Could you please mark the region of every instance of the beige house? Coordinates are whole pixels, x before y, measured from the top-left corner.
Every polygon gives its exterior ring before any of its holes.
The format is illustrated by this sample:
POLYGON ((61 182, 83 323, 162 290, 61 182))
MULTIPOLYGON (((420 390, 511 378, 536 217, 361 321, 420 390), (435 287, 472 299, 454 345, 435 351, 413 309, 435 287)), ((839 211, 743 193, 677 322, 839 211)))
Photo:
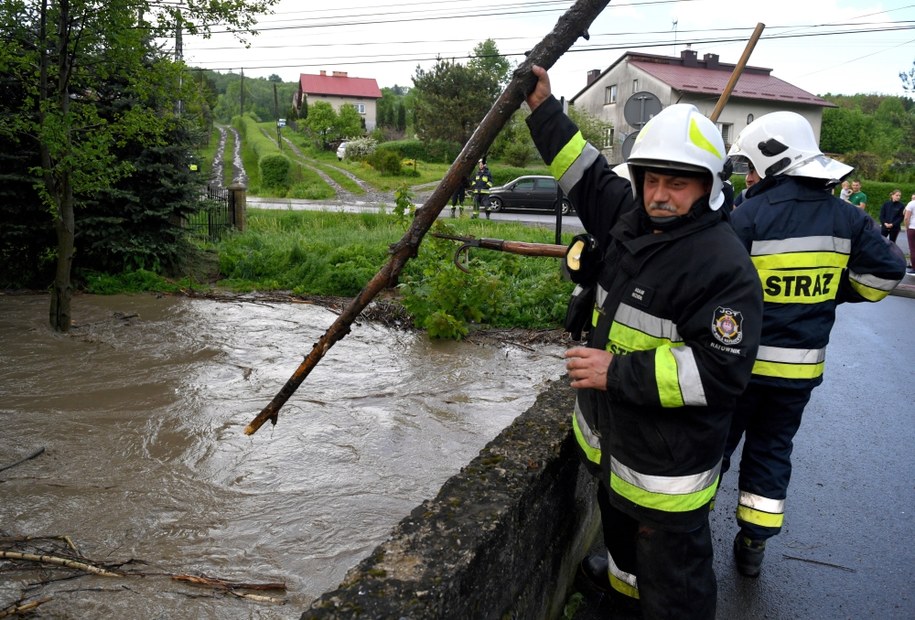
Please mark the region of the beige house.
POLYGON ((371 131, 375 128, 377 116, 376 102, 383 96, 375 79, 350 77, 346 72, 334 71, 329 75, 323 69, 319 75, 300 74, 299 87, 293 102, 294 107, 298 111, 306 97, 309 104, 319 101, 325 101, 331 104, 335 110, 339 111, 340 107, 345 104, 352 104, 363 118, 366 131, 371 131))
MULTIPOLYGON (((720 62, 718 55, 706 53, 700 61, 695 50, 685 49, 679 57, 673 57, 627 52, 603 72, 594 69, 588 73, 587 86, 570 99, 570 104, 613 125, 602 146, 602 152, 613 165, 626 159, 639 129, 649 118, 668 105, 679 103, 691 103, 707 116, 711 115, 732 74, 735 65, 720 62)), ((771 69, 747 66, 743 71, 717 121, 725 143, 728 149, 739 132, 755 119, 769 112, 786 110, 801 114, 809 121, 819 139, 823 108, 836 106, 820 98, 771 75, 771 69)))

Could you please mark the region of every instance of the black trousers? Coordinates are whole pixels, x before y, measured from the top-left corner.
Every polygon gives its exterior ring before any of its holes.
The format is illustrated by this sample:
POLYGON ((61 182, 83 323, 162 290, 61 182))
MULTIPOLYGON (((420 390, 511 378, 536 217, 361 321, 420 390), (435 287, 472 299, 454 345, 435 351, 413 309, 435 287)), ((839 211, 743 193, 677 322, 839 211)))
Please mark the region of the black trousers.
MULTIPOLYGON (((612 565, 620 572, 635 576, 642 617, 646 620, 666 619, 673 620, 714 620, 716 611, 717 583, 713 568, 713 550, 709 524, 707 518, 702 526, 693 531, 677 532, 654 528, 639 522, 611 505, 607 489, 601 483, 598 493, 604 538, 612 565)), ((627 587, 620 589, 611 577, 611 584, 621 595, 632 596, 633 592, 627 587)))
MULTIPOLYGON (((793 450, 793 439, 799 428, 803 412, 810 398, 813 386, 797 389, 770 387, 751 382, 744 394, 739 398, 727 440, 722 468, 722 475, 729 469, 731 457, 743 436, 744 443, 740 464, 738 487, 741 492, 769 500, 782 501, 786 499, 792 469, 790 456, 793 450)), ((772 518, 775 513, 764 514, 760 511, 743 517, 738 516, 738 522, 745 535, 755 540, 765 540, 779 533, 782 524, 775 525, 772 518)), ((783 519, 784 509, 779 514, 783 519)))

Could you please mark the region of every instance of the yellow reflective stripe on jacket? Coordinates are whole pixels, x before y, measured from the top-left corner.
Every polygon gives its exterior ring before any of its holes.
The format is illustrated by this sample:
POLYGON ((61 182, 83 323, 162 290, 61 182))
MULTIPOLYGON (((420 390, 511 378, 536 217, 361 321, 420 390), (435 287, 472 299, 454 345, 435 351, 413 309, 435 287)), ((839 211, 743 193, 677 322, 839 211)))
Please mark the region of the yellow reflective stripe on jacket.
POLYGON ((624 465, 611 455, 610 468, 610 485, 615 492, 640 506, 665 512, 686 512, 700 508, 708 504, 715 495, 719 478, 720 462, 713 468, 705 472, 681 476, 665 476, 642 474, 624 465))
POLYGON ((855 291, 867 300, 874 302, 879 301, 887 296, 895 287, 898 282, 897 280, 889 280, 881 278, 868 274, 859 274, 849 271, 849 280, 850 284, 855 291))
POLYGON ((692 349, 687 346, 673 346, 665 345, 655 349, 655 377, 661 406, 667 408, 687 406, 705 406, 707 403, 697 365, 692 349))
POLYGON ((588 460, 600 466, 601 456, 601 452, 599 439, 587 423, 583 415, 578 402, 577 395, 572 418, 573 431, 578 444, 588 460))
POLYGON ((579 182, 586 171, 599 155, 598 151, 586 141, 579 130, 563 147, 550 164, 551 175, 558 180, 562 188, 567 193, 579 182))
POLYGON ((631 598, 638 599, 639 595, 637 582, 637 578, 634 574, 621 570, 615 562, 608 550, 608 574, 611 586, 618 592, 631 598))
POLYGON ((765 527, 779 528, 783 525, 785 501, 767 498, 747 492, 741 490, 737 511, 737 519, 740 521, 765 527))
POLYGON ((801 349, 766 346, 759 346, 757 357, 752 370, 753 374, 763 376, 792 379, 813 379, 822 375, 825 367, 825 348, 815 349, 801 349))
POLYGON ((842 271, 847 266, 851 244, 850 239, 828 236, 811 236, 778 240, 768 240, 754 241, 751 247, 751 259, 758 272, 763 287, 764 301, 774 303, 816 304, 835 299, 838 293, 842 271))
POLYGON ((611 326, 608 338, 616 351, 643 351, 655 349, 661 346, 682 343, 676 324, 669 320, 656 317, 624 303, 618 307, 611 326))

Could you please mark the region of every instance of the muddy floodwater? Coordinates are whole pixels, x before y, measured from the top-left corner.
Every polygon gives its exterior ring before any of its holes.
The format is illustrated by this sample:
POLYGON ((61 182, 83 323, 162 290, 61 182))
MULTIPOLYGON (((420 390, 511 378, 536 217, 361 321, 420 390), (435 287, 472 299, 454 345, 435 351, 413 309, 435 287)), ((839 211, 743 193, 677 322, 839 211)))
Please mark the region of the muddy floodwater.
POLYGON ((250 438, 242 430, 272 398, 337 314, 313 304, 139 296, 77 296, 73 307, 74 327, 68 335, 56 334, 47 328, 48 296, 0 296, 0 468, 43 448, 43 454, 0 473, 0 537, 68 536, 85 557, 149 575, 118 578, 74 575, 72 571, 33 569, 0 560, 0 610, 21 599, 50 598, 39 609, 40 618, 296 618, 315 597, 337 585, 346 572, 385 538, 394 524, 440 487, 516 416, 529 407, 545 383, 562 375, 561 344, 433 342, 423 334, 362 322, 332 348, 282 410, 276 428, 268 423, 250 438), (173 575, 201 575, 247 583, 285 582, 287 591, 261 593, 271 599, 259 601, 169 579, 173 575))

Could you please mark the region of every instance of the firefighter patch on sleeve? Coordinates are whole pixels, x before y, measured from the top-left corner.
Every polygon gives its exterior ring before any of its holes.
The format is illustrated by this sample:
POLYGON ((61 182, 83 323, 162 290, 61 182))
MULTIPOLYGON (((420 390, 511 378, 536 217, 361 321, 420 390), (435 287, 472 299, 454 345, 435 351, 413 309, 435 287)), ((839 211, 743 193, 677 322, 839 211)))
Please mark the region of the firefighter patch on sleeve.
POLYGON ((742 313, 729 308, 719 307, 715 309, 712 325, 712 333, 717 340, 726 345, 735 345, 740 343, 743 337, 742 326, 742 313))

